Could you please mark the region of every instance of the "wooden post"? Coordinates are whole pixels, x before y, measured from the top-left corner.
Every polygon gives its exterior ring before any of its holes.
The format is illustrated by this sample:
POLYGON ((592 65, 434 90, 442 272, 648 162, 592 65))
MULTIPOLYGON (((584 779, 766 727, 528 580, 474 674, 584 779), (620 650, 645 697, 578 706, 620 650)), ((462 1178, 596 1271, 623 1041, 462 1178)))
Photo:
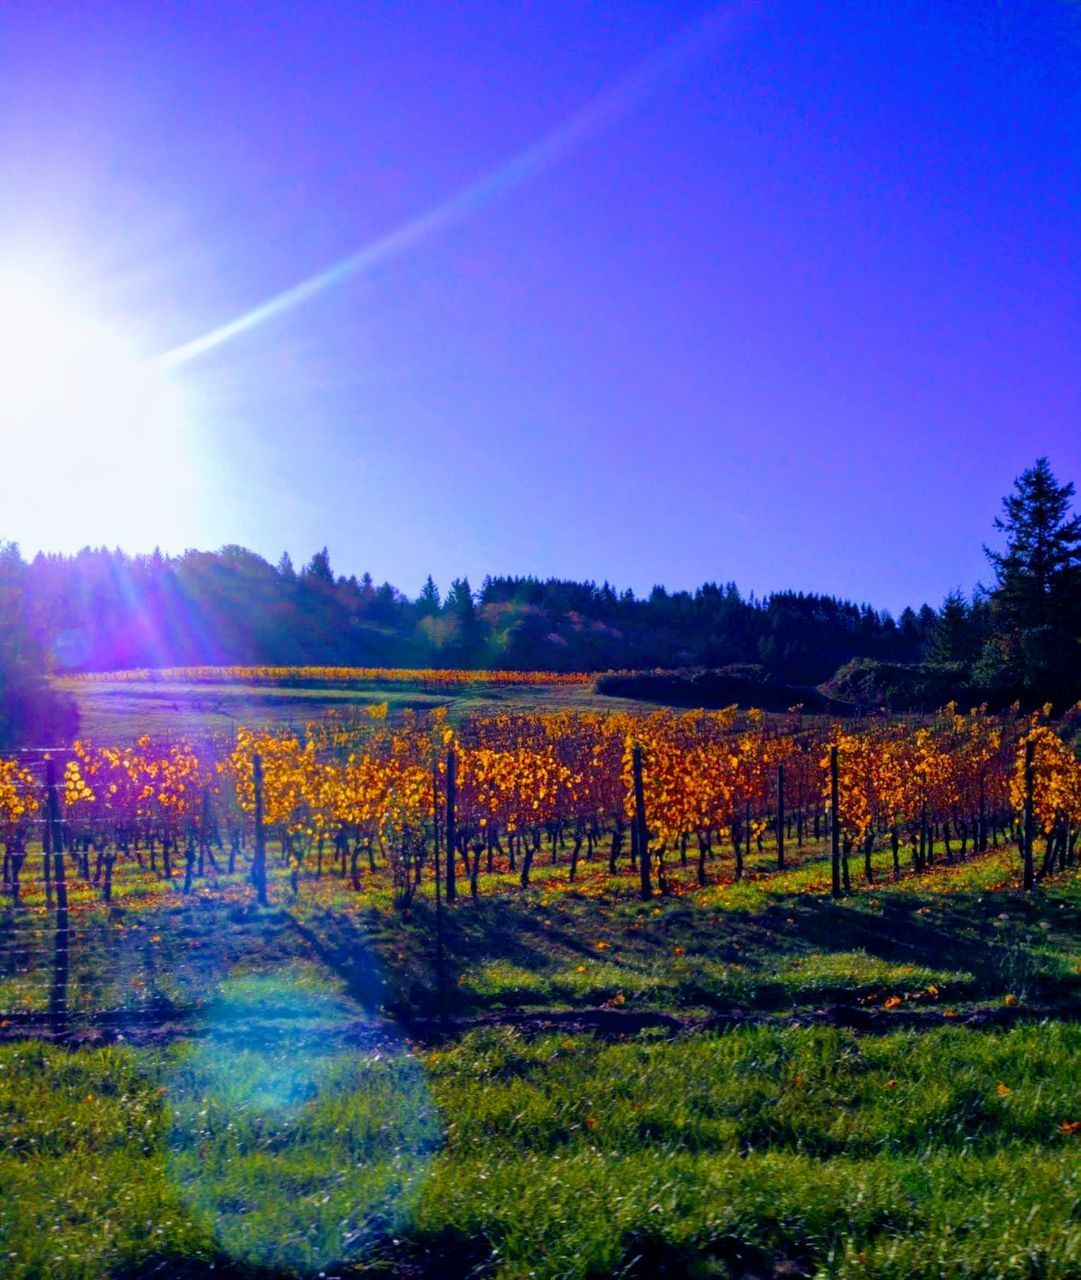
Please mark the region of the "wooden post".
POLYGON ((205 876, 205 864, 210 842, 211 809, 209 788, 203 787, 202 794, 198 871, 200 878, 205 876))
POLYGON ((456 753, 452 745, 447 749, 446 766, 446 811, 445 820, 446 842, 445 852, 446 876, 446 897, 448 902, 454 902, 456 898, 456 872, 455 868, 456 834, 456 753))
POLYGON ((196 860, 196 847, 193 833, 189 832, 185 841, 185 874, 183 888, 183 892, 188 894, 191 890, 196 860))
POLYGON ((50 842, 53 855, 53 878, 55 883, 57 911, 68 912, 68 900, 66 884, 66 870, 63 858, 63 836, 59 805, 58 788, 55 776, 55 765, 53 759, 49 758, 46 764, 47 792, 47 818, 50 834, 50 842))
POLYGON ((643 759, 641 746, 635 743, 632 752, 633 783, 635 800, 635 821, 637 836, 640 876, 640 892, 642 899, 647 901, 652 898, 651 865, 648 828, 645 809, 643 778, 643 759))
POLYGON ((46 792, 46 801, 45 816, 42 828, 42 868, 45 891, 47 912, 53 909, 52 865, 52 836, 51 823, 48 816, 48 792, 46 792))
POLYGON ((777 771, 777 812, 776 816, 777 830, 777 870, 782 871, 785 867, 785 823, 784 764, 778 764, 777 771))
POLYGON ((1035 834, 1034 817, 1034 743, 1030 740, 1025 743, 1024 766, 1024 802, 1022 843, 1023 877, 1022 887, 1024 891, 1031 891, 1034 886, 1034 865, 1033 850, 1035 834))
POLYGON ((50 1018, 54 1032, 61 1032, 66 1029, 67 1013, 67 991, 70 960, 68 904, 61 818, 54 760, 50 756, 46 762, 46 822, 52 855, 56 908, 56 930, 53 977, 50 995, 50 1018))
POLYGON ((744 838, 745 858, 749 860, 751 853, 752 825, 751 820, 751 801, 746 799, 744 809, 744 829, 743 834, 744 838))
POLYGON ((831 797, 830 816, 832 895, 836 899, 842 895, 840 843, 840 824, 838 820, 839 798, 839 771, 837 746, 830 746, 830 793, 831 797))
POLYGON ((255 846, 251 874, 257 893, 258 901, 261 906, 267 906, 267 883, 263 796, 263 762, 260 754, 256 753, 252 757, 253 773, 255 828, 255 846))
POLYGON ((436 907, 436 954, 438 1007, 440 1020, 445 1020, 445 962, 444 949, 442 888, 440 855, 439 784, 438 757, 433 750, 432 763, 433 834, 435 899, 436 907))
POLYGON ((614 876, 617 872, 617 860, 622 849, 623 837, 623 822, 621 816, 615 823, 612 834, 609 857, 609 874, 614 876))
POLYGON ((978 835, 976 843, 978 852, 984 854, 987 850, 987 830, 986 815, 985 782, 982 772, 979 779, 979 816, 978 835))
POLYGON ((732 821, 732 842, 734 854, 734 874, 737 881, 742 879, 743 871, 743 833, 738 815, 733 812, 732 821))

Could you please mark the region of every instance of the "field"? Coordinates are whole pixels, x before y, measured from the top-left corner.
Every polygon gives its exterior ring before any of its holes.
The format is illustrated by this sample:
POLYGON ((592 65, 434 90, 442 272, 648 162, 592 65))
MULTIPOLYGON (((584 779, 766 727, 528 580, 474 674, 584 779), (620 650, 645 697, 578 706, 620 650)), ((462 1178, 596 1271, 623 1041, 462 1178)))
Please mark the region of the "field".
MULTIPOLYGON (((887 727, 863 730, 868 771, 908 751, 924 771, 921 863, 896 866, 888 838, 854 849, 850 892, 831 893, 833 843, 821 818, 821 745, 832 734, 849 761, 862 749, 847 731, 635 716, 646 750, 651 833, 678 829, 681 798, 665 791, 666 750, 718 748, 705 773, 738 787, 742 866, 718 834, 700 873, 696 846, 668 845, 663 886, 647 893, 624 851, 612 873, 607 821, 576 851, 574 821, 549 817, 526 883, 512 860, 516 813, 476 770, 509 722, 459 714, 453 740, 461 773, 456 816, 469 851, 481 802, 504 823, 502 843, 461 871, 457 902, 438 897, 428 851, 404 899, 400 864, 410 828, 393 804, 383 817, 385 842, 364 851, 358 869, 317 848, 276 811, 289 778, 302 789, 327 779, 280 733, 258 739, 265 766, 266 905, 260 905, 241 734, 235 867, 227 840, 176 837, 169 876, 162 871, 168 819, 143 817, 115 865, 107 901, 83 832, 104 844, 104 819, 67 784, 68 906, 62 917, 41 875, 48 822, 30 825, 20 893, 0 906, 0 1256, 10 1277, 277 1276, 936 1276, 1071 1277, 1081 1272, 1081 1099, 1078 1088, 1081 883, 1070 845, 1026 893, 1008 787, 1027 727, 946 721, 924 739, 887 727), (769 818, 771 774, 751 764, 804 743, 818 782, 802 801, 806 823, 769 818), (991 838, 959 846, 950 821, 926 824, 947 767, 958 796, 978 760, 991 838), (778 868, 778 829, 790 836, 778 868)), ((1051 754, 1051 729, 1040 739, 1033 799, 1038 811, 1074 776, 1051 754)), ((561 760, 608 731, 563 709, 555 742, 561 760)), ((145 747, 160 806, 190 761, 145 747)), ((838 833, 861 821, 854 766, 841 775, 838 833)), ((80 760, 87 788, 104 789, 107 760, 80 760)), ((374 720, 371 759, 403 738, 374 720)), ((784 755, 793 786, 800 756, 784 755)), ((523 770, 531 749, 512 748, 523 770)))
POLYGON ((436 684, 420 679, 397 680, 392 684, 376 679, 335 680, 312 679, 299 683, 266 683, 236 679, 199 683, 180 670, 166 679, 98 678, 60 677, 55 686, 74 695, 79 708, 81 733, 97 742, 125 742, 144 733, 156 738, 232 734, 238 726, 259 727, 266 725, 296 729, 332 710, 340 712, 386 703, 394 714, 410 708, 422 712, 445 706, 453 716, 499 711, 590 710, 619 710, 641 705, 630 700, 597 696, 590 683, 505 685, 496 683, 436 684))

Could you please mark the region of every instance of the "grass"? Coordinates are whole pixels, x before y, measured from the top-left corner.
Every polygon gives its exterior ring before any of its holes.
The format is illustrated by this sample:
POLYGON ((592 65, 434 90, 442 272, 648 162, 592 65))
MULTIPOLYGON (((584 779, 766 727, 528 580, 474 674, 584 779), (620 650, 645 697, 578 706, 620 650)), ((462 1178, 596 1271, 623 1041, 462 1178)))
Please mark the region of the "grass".
POLYGON ((651 704, 596 695, 590 685, 546 685, 524 686, 476 685, 436 690, 420 682, 389 685, 377 683, 320 687, 260 686, 246 683, 211 685, 183 682, 89 681, 60 677, 53 680, 57 688, 73 696, 80 712, 80 734, 93 741, 123 743, 145 734, 157 739, 195 738, 234 733, 236 726, 303 728, 306 722, 331 712, 387 703, 392 716, 407 709, 424 710, 447 706, 452 717, 475 713, 656 709, 651 704))
POLYGON ((583 859, 576 881, 546 847, 526 892, 507 869, 482 880, 482 895, 444 910, 445 989, 440 1023, 434 899, 423 892, 406 918, 393 909, 385 873, 365 874, 361 895, 333 875, 304 880, 295 898, 272 847, 271 907, 258 909, 241 871, 185 894, 129 862, 120 863, 109 907, 72 874, 69 1040, 50 1044, 48 1010, 56 937, 38 883, 27 878, 23 906, 0 908, 0 1273, 12 1280, 178 1277, 456 1276, 592 1280, 605 1276, 1037 1277, 1058 1280, 1081 1274, 1081 1174, 1077 1068, 1081 1046, 1081 876, 1074 872, 1019 895, 1014 848, 893 883, 883 875, 840 902, 828 896, 823 845, 808 844, 780 874, 756 851, 738 884, 723 858, 702 890, 677 865, 670 897, 638 902, 634 877, 583 859), (593 1035, 597 1010, 628 1021, 593 1035))
MULTIPOLYGON (((822 871, 821 849, 807 848, 804 866, 698 890, 688 879, 673 896, 640 903, 632 875, 609 876, 603 860, 582 864, 572 885, 566 863, 538 865, 533 886, 524 893, 509 873, 484 879, 482 896, 444 912, 444 1013, 457 1018, 515 1010, 567 1010, 604 1005, 698 1017, 723 1012, 793 1017, 832 1005, 890 1008, 894 1014, 961 1012, 1011 999, 1049 1011, 1076 1008, 1081 987, 1081 884, 1076 875, 1048 884, 1030 900, 1004 887, 1016 873, 1016 850, 1008 849, 925 876, 863 887, 841 902, 807 886, 822 871)), ((297 962, 319 963, 337 975, 357 1002, 373 1011, 381 1006, 406 1025, 441 1011, 436 973, 437 921, 431 892, 418 897, 407 920, 393 909, 386 879, 366 873, 361 895, 334 874, 304 881, 295 897, 282 870, 275 866, 271 909, 259 911, 241 871, 185 894, 132 863, 118 864, 115 901, 108 907, 73 876, 69 1005, 74 1029, 106 1013, 174 1020, 196 1016, 225 978, 240 971, 269 972, 297 962)), ((56 936, 39 887, 27 880, 23 908, 0 908, 0 1039, 47 1010, 56 936)))
POLYGON ((236 1260, 246 1272, 267 1265, 289 1274, 351 1274, 360 1263, 402 1274, 465 1274, 550 1277, 766 1274, 786 1260, 797 1275, 1071 1277, 1081 1262, 1077 1137, 1067 1132, 1075 1109, 1079 1028, 1058 1023, 991 1032, 953 1028, 868 1038, 824 1028, 748 1028, 730 1034, 606 1044, 584 1035, 524 1039, 508 1031, 478 1033, 421 1056, 404 1047, 363 1053, 300 1035, 297 1049, 225 1035, 168 1052, 13 1045, 0 1050, 1 1246, 8 1277, 90 1277, 167 1259, 236 1260))

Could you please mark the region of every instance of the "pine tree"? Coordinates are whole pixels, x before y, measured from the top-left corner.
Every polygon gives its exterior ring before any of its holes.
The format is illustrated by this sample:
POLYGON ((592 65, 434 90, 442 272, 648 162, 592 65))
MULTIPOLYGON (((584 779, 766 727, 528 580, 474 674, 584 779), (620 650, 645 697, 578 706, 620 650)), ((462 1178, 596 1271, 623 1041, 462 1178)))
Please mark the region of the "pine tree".
POLYGON ((927 642, 927 656, 931 662, 945 664, 963 663, 970 664, 979 653, 980 641, 974 616, 963 593, 956 589, 948 593, 932 627, 927 642))
POLYGON ((334 576, 330 564, 328 549, 324 547, 313 555, 312 560, 305 566, 302 577, 329 585, 334 585, 334 576))
POLYGON ((1007 535, 1005 552, 983 548, 997 575, 997 585, 992 598, 999 616, 1020 631, 1066 624, 1076 614, 1081 577, 1081 516, 1071 516, 1070 509, 1075 490, 1073 483, 1058 484, 1045 457, 1015 480, 1015 492, 1003 498, 1004 515, 994 521, 994 527, 1007 535))
POLYGON ((439 591, 431 575, 429 573, 423 586, 417 601, 419 611, 422 616, 433 616, 438 613, 441 606, 441 600, 439 591))
POLYGON ((487 629, 482 622, 477 610, 475 598, 467 578, 453 580, 444 602, 444 611, 453 617, 455 623, 454 636, 447 653, 462 667, 472 667, 481 660, 487 629))
POLYGON ((1063 705, 1075 699, 1081 690, 1077 659, 1081 622, 1081 517, 1070 514, 1075 485, 1057 482, 1045 457, 1015 480, 1014 492, 1003 499, 1004 514, 995 521, 995 528, 1006 535, 1005 551, 984 550, 996 572, 997 582, 990 596, 994 629, 973 672, 974 679, 990 687, 1015 688, 1031 702, 1053 701, 1063 705))
POLYGON ((445 606, 448 611, 457 615, 461 623, 466 624, 471 623, 475 616, 475 602, 468 578, 455 579, 452 583, 445 602, 445 606))

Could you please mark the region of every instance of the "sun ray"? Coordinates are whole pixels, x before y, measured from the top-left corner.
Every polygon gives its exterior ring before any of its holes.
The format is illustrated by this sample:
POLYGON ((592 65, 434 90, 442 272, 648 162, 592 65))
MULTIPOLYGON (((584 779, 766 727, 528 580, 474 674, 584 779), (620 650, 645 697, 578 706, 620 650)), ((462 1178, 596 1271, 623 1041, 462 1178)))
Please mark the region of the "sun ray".
POLYGON ((680 33, 619 81, 600 92, 569 119, 427 212, 372 241, 322 271, 281 292, 227 322, 154 358, 153 364, 162 369, 183 365, 363 272, 385 265, 454 225, 506 193, 539 176, 596 137, 608 131, 662 89, 685 77, 723 42, 731 38, 753 6, 739 5, 722 7, 680 33))

